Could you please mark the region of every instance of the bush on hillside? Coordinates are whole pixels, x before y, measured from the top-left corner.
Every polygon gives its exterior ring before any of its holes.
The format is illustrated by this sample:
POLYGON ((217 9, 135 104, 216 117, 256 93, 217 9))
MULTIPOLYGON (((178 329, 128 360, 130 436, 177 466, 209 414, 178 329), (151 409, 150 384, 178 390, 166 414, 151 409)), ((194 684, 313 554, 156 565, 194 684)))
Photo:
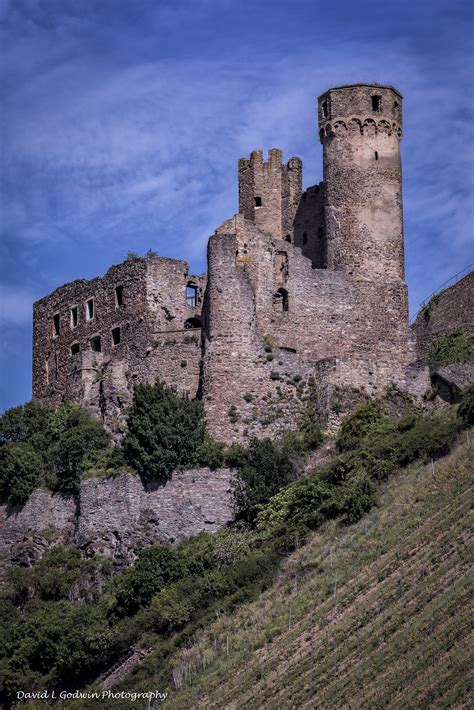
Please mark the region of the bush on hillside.
POLYGON ((43 486, 58 490, 73 492, 78 490, 80 480, 86 470, 86 459, 108 456, 113 460, 113 450, 110 444, 110 438, 99 421, 93 419, 77 405, 66 405, 55 410, 44 407, 33 401, 7 411, 0 419, 0 496, 13 502, 24 502, 34 489, 43 486))
POLYGON ((35 489, 43 484, 44 480, 43 459, 28 442, 20 441, 16 443, 8 443, 0 447, 0 497, 12 503, 23 503, 35 489))
POLYGON ((123 448, 126 459, 144 479, 169 479, 173 470, 189 466, 196 462, 197 454, 205 439, 205 422, 202 402, 180 395, 173 389, 168 388, 158 380, 154 385, 140 384, 135 387, 133 402, 128 415, 128 432, 124 439, 123 448))
POLYGON ((258 440, 253 438, 242 457, 236 485, 234 491, 234 495, 239 518, 253 524, 257 516, 257 506, 264 503, 282 487, 290 483, 292 476, 292 464, 287 454, 279 449, 270 439, 258 440))
POLYGON ((339 430, 336 442, 339 451, 347 451, 352 450, 358 447, 361 441, 375 426, 380 425, 384 418, 381 409, 381 405, 377 402, 370 400, 368 402, 361 405, 349 416, 344 419, 339 430))
POLYGON ((462 329, 457 329, 438 339, 432 343, 429 359, 429 365, 431 370, 435 370, 439 367, 458 362, 465 362, 474 359, 474 336, 470 335, 466 335, 462 329))
POLYGON ((464 426, 474 426, 474 384, 466 388, 463 393, 463 398, 458 410, 458 415, 461 419, 464 426))

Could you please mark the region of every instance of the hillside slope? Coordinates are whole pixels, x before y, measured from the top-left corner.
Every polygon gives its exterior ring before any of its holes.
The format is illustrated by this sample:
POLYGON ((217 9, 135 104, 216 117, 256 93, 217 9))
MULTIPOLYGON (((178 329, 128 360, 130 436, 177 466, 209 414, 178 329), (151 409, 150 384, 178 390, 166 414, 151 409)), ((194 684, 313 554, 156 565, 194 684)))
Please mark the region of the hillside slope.
MULTIPOLYGON (((181 652, 174 666, 174 681, 179 690, 171 692, 166 702, 167 708, 323 708, 366 707, 427 708, 468 707, 468 673, 472 665, 469 617, 469 521, 473 446, 464 432, 464 440, 452 454, 430 466, 412 466, 389 480, 376 508, 357 524, 345 529, 329 523, 287 559, 275 586, 231 616, 219 618, 189 649, 181 652)), ((126 685, 133 684, 133 672, 126 685)))

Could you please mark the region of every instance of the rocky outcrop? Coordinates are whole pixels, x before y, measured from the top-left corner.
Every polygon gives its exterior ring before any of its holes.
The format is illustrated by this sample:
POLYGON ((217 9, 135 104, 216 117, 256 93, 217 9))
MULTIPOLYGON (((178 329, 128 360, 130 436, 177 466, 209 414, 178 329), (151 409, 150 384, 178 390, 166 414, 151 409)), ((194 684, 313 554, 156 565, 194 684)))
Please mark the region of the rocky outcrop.
POLYGON ((175 472, 171 480, 164 484, 152 483, 145 485, 136 475, 129 473, 107 478, 93 478, 82 481, 78 496, 68 496, 43 490, 36 490, 24 505, 0 505, 0 554, 4 562, 28 566, 44 555, 54 544, 65 544, 82 548, 88 556, 99 555, 110 558, 117 569, 133 560, 140 548, 158 541, 173 543, 201 532, 214 532, 234 518, 231 487, 234 473, 228 469, 213 470, 204 468, 175 472))

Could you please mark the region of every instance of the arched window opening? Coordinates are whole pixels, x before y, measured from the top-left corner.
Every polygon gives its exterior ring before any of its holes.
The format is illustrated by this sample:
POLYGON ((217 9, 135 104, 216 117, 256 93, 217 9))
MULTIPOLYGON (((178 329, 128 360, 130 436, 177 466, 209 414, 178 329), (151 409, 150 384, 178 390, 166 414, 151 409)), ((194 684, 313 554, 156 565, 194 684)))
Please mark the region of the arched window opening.
POLYGON ((273 298, 273 309, 276 313, 288 311, 288 293, 285 289, 281 288, 274 293, 273 298))
POLYGON ((196 329, 201 328, 202 324, 201 323, 201 319, 198 317, 194 317, 186 320, 184 324, 184 328, 187 329, 196 329))
POLYGON ((192 307, 196 307, 197 305, 197 288, 196 286, 192 284, 188 284, 186 288, 186 302, 188 306, 192 307))

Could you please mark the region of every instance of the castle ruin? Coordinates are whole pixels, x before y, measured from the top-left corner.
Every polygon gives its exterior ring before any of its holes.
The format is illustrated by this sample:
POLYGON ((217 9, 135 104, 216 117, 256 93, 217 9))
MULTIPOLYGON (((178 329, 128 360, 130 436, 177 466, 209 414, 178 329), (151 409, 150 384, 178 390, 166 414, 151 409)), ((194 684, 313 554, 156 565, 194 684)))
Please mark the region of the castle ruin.
POLYGON ((353 393, 381 394, 390 383, 419 394, 429 385, 425 362, 419 358, 408 322, 407 287, 404 278, 404 251, 400 141, 402 134, 402 96, 391 86, 359 84, 332 88, 318 98, 319 138, 323 148, 323 182, 302 191, 302 161, 294 156, 284 163, 280 149, 271 149, 267 161, 260 150, 239 161, 239 213, 220 226, 208 242, 208 275, 192 276, 185 261, 155 257, 131 259, 110 268, 105 277, 68 283, 34 304, 33 397, 40 402, 56 406, 78 401, 98 417, 119 438, 136 383, 162 381, 203 399, 211 435, 226 441, 240 441, 250 436, 272 435, 297 426, 308 402, 316 402, 323 422, 330 425, 350 403, 353 393))

